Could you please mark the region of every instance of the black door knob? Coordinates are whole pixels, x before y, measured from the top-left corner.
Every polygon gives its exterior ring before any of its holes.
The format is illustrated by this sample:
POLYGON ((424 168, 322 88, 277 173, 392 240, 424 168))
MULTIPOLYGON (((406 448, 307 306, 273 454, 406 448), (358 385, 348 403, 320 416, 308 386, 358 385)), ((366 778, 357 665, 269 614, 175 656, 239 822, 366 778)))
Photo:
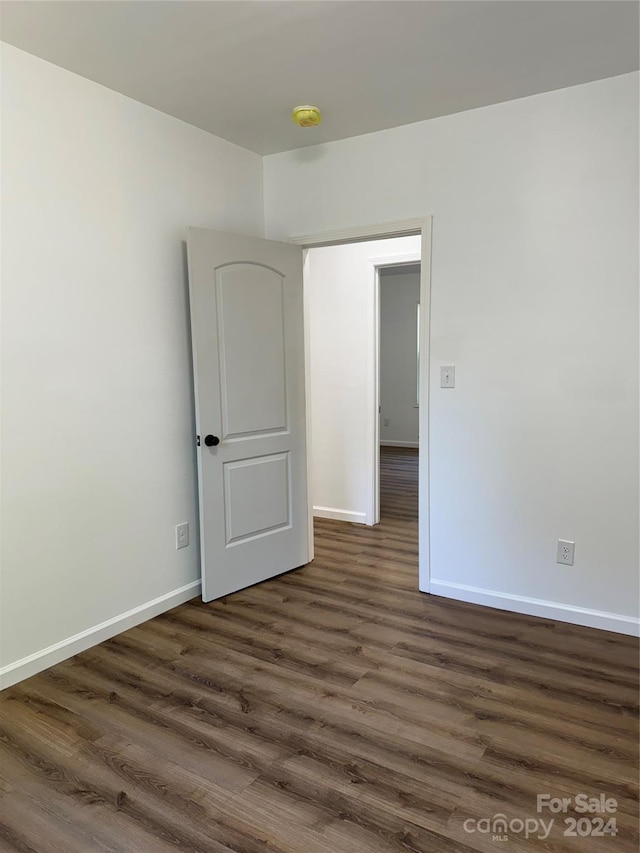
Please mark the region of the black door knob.
POLYGON ((204 441, 206 446, 211 447, 219 445, 220 439, 216 436, 210 434, 206 435, 204 441))

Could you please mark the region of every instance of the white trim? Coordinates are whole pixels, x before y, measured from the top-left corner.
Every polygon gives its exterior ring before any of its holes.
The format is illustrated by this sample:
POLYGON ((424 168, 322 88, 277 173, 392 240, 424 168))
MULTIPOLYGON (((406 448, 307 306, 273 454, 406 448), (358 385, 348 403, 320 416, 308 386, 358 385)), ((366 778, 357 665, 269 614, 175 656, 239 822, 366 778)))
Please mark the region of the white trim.
POLYGON ((131 628, 197 596, 200 592, 201 584, 199 580, 177 589, 115 617, 19 660, 0 669, 0 690, 8 687, 131 628))
POLYGON ((422 217, 415 219, 410 219, 381 224, 340 229, 311 235, 298 235, 290 237, 288 242, 310 248, 325 245, 336 245, 342 243, 356 242, 378 238, 387 238, 419 234, 423 231, 426 219, 430 221, 431 217, 422 217))
POLYGON ((640 636, 640 619, 623 615, 583 608, 565 604, 479 588, 431 578, 430 593, 450 599, 478 604, 512 612, 551 619, 557 621, 601 629, 633 636, 640 636))
MULTIPOLYGON (((401 252, 393 254, 373 257, 367 259, 369 264, 377 268, 383 268, 419 265, 421 261, 421 252, 401 252)), ((391 240, 396 238, 387 238, 391 240)))
POLYGON ((374 331, 368 355, 369 361, 368 374, 371 378, 369 406, 371 417, 367 434, 367 441, 369 448, 369 456, 373 458, 370 481, 370 493, 371 501, 367 517, 367 525, 374 525, 380 523, 380 460, 379 456, 380 438, 380 420, 379 416, 380 404, 380 270, 384 268, 399 267, 421 262, 421 252, 398 252, 390 254, 366 258, 369 269, 369 280, 373 282, 373 297, 372 306, 373 316, 370 320, 370 327, 374 331))
POLYGON ((425 592, 430 592, 431 576, 430 512, 430 358, 431 332, 430 328, 431 306, 432 223, 434 218, 428 217, 423 221, 421 231, 420 316, 420 392, 419 423, 419 472, 418 479, 419 485, 418 504, 419 526, 418 532, 419 546, 418 554, 419 570, 419 589, 425 592))
POLYGON ((369 390, 369 400, 370 422, 368 426, 369 455, 372 459, 370 475, 370 497, 371 501, 366 524, 373 525, 380 523, 380 482, 379 436, 380 384, 380 281, 379 268, 376 264, 374 259, 369 258, 367 262, 369 266, 369 280, 373 285, 372 314, 371 322, 372 336, 371 345, 368 357, 370 361, 369 368, 371 383, 369 390))
POLYGON ((311 459, 312 437, 311 383, 310 356, 310 310, 307 283, 309 279, 309 254, 307 249, 303 249, 303 324, 305 376, 304 394, 305 398, 306 438, 307 499, 308 515, 308 547, 309 563, 315 559, 315 547, 312 496, 312 468, 311 459))
POLYGON ((380 446, 399 447, 419 448, 419 442, 408 441, 392 440, 380 440, 380 446))
POLYGON ((367 524, 367 514, 363 512, 357 512, 328 507, 313 506, 313 514, 315 517, 331 519, 350 522, 354 523, 367 524))

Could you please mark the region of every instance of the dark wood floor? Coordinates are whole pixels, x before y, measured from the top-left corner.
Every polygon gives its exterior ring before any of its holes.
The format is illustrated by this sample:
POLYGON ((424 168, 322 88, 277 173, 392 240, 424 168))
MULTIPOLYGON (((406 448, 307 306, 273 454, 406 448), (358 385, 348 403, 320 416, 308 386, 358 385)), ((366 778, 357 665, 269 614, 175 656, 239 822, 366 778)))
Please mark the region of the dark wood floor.
POLYGON ((416 452, 387 450, 382 461, 382 522, 376 529, 325 520, 317 521, 316 561, 305 568, 207 605, 195 600, 5 691, 0 702, 0 849, 5 850, 72 853, 96 851, 242 853, 433 853, 476 850, 559 851, 637 851, 638 646, 631 638, 424 596, 417 591, 416 452), (517 821, 551 816, 536 814, 536 794, 571 798, 580 793, 617 799, 617 836, 565 837, 564 814, 557 815, 548 839, 524 838, 517 821), (478 821, 501 813, 515 823, 505 843, 479 831, 478 821))

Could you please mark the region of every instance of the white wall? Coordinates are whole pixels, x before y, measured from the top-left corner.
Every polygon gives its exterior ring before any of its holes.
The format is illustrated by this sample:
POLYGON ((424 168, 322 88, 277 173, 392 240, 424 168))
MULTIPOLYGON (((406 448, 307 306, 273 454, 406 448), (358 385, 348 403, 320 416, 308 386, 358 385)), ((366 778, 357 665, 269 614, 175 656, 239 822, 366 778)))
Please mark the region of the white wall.
POLYGON ((431 312, 430 473, 432 591, 444 594, 626 631, 638 630, 638 548, 638 74, 635 73, 395 129, 265 158, 266 235, 277 238, 434 214, 431 312), (576 540, 575 567, 556 565, 556 539, 576 540), (441 364, 457 365, 456 390, 438 389, 441 364))
POLYGON ((375 396, 375 285, 373 260, 420 251, 420 237, 405 237, 396 239, 310 249, 307 254, 305 270, 305 297, 308 327, 310 430, 310 472, 311 496, 314 514, 362 523, 373 523, 373 479, 375 396))
POLYGON ((2 46, 2 491, 1 659, 7 684, 198 592, 195 457, 186 276, 183 243, 187 225, 227 229, 260 235, 263 229, 261 158, 14 48, 2 46), (183 520, 191 524, 192 546, 176 552, 173 527, 183 520), (42 659, 41 651, 62 644, 42 659), (88 631, 70 646, 68 639, 88 631))
POLYGON ((404 267, 381 269, 380 278, 380 359, 379 372, 381 414, 380 419, 380 444, 418 447, 419 427, 417 400, 417 306, 420 301, 420 269, 401 273, 404 267), (389 425, 385 426, 385 419, 389 419, 389 425))

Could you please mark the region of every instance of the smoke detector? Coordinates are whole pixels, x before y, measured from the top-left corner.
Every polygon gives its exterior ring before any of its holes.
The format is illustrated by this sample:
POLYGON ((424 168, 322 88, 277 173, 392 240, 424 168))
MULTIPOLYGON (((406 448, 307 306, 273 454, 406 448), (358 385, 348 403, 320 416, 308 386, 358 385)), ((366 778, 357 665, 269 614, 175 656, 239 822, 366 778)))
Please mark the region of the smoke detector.
POLYGON ((294 122, 301 127, 313 127, 319 125, 322 120, 322 116, 318 107, 311 105, 301 105, 293 108, 292 117, 294 122))

